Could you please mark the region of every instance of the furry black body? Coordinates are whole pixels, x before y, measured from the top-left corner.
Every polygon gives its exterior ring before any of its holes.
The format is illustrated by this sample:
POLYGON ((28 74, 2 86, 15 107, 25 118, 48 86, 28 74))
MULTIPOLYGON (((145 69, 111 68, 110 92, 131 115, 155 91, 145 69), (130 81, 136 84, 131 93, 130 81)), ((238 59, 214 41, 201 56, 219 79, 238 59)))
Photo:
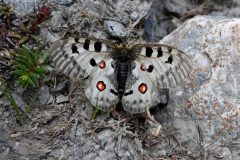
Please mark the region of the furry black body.
POLYGON ((134 56, 132 51, 127 49, 116 49, 114 56, 113 54, 113 58, 115 61, 115 66, 114 64, 115 73, 118 85, 118 92, 120 99, 121 99, 125 89, 126 85, 127 78, 131 76, 130 75, 135 66, 132 64, 134 64, 135 56, 134 56))

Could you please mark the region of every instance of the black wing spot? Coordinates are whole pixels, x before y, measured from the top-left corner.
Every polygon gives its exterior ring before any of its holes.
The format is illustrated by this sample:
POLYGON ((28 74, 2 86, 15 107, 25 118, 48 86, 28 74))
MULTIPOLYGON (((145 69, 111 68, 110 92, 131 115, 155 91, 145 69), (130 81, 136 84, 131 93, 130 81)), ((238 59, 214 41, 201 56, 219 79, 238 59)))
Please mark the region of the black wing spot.
POLYGON ((77 44, 79 42, 79 38, 75 37, 74 40, 77 44))
POLYGON ((91 59, 90 62, 91 66, 93 66, 93 67, 97 65, 96 61, 93 59, 91 59))
POLYGON ((162 57, 163 56, 162 49, 160 46, 157 51, 158 53, 157 57, 162 57))
POLYGON ((75 67, 77 64, 77 63, 74 58, 75 57, 71 57, 71 60, 70 60, 73 64, 75 67))
POLYGON ((74 60, 72 61, 74 66, 78 65, 76 64, 78 63, 74 60))
POLYGON ((68 54, 64 54, 64 58, 67 59, 68 59, 68 54))
POLYGON ((124 96, 127 96, 133 94, 133 90, 132 90, 128 92, 126 92, 125 91, 124 96))
POLYGON ((95 42, 94 47, 96 52, 100 52, 102 48, 102 43, 100 42, 95 42))
POLYGON ((169 76, 170 72, 168 70, 166 73, 166 76, 169 76))
POLYGON ((86 39, 83 46, 84 49, 89 50, 90 42, 90 40, 88 39, 86 39))
POLYGON ((146 55, 147 57, 151 57, 153 52, 152 48, 150 47, 146 47, 146 55))
POLYGON ((173 60, 173 58, 171 54, 168 58, 168 60, 164 63, 167 63, 172 64, 173 60))
POLYGON ((147 70, 148 72, 152 72, 154 68, 154 66, 152 65, 150 65, 147 70))
POLYGON ((113 62, 111 62, 111 67, 114 68, 116 67, 116 64, 113 62))
POLYGON ((162 74, 161 78, 162 82, 164 80, 164 76, 162 74))
POLYGON ((113 95, 118 96, 118 92, 117 92, 112 89, 110 89, 110 93, 115 94, 113 95))
POLYGON ((79 53, 76 45, 74 44, 72 44, 71 49, 72 49, 72 53, 79 53))
POLYGON ((170 52, 172 52, 172 47, 168 47, 168 52, 172 53, 170 52))
POLYGON ((78 72, 82 69, 80 68, 82 67, 78 66, 77 67, 78 72))

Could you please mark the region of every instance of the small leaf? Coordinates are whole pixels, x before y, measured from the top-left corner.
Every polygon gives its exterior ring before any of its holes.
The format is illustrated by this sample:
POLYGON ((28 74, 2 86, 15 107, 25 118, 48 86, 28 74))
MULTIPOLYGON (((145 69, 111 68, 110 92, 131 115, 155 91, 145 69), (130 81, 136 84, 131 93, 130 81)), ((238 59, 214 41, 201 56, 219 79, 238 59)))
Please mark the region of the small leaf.
POLYGON ((36 56, 28 47, 24 46, 24 48, 26 55, 30 57, 33 64, 36 64, 37 60, 36 56))
POLYGON ((8 37, 16 38, 17 39, 21 39, 22 35, 19 34, 14 32, 10 32, 8 35, 8 37))
POLYGON ((14 70, 16 71, 12 71, 12 73, 19 76, 26 75, 29 73, 25 70, 14 70))
POLYGON ((24 44, 29 41, 30 37, 29 39, 29 36, 24 36, 24 38, 23 36, 21 40, 20 38, 19 44, 24 44))
POLYGON ((39 60, 40 64, 44 63, 47 59, 49 55, 49 52, 47 52, 43 54, 42 57, 41 56, 39 60))
POLYGON ((36 41, 41 41, 42 39, 42 37, 38 35, 29 35, 36 41))
POLYGON ((27 33, 29 32, 28 28, 23 24, 24 23, 20 21, 19 24, 20 29, 24 32, 27 33))
POLYGON ((38 85, 36 78, 34 75, 35 74, 30 74, 29 76, 29 80, 30 84, 34 87, 37 87, 38 85))
POLYGON ((41 75, 45 73, 45 68, 42 66, 36 69, 36 73, 41 74, 41 75))
POLYGON ((24 59, 20 57, 17 57, 16 60, 17 65, 22 65, 30 68, 31 67, 33 66, 33 63, 30 61, 24 59))

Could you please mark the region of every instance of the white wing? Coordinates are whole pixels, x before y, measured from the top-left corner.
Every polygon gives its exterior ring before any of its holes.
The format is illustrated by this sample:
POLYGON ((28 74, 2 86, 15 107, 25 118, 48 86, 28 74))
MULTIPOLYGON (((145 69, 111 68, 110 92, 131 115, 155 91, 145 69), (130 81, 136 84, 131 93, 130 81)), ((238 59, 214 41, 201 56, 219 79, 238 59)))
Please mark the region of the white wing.
POLYGON ((70 38, 65 40, 60 40, 54 43, 52 47, 50 49, 50 56, 54 62, 54 66, 63 72, 63 73, 71 78, 76 78, 81 79, 85 78, 90 75, 91 71, 102 61, 105 56, 109 54, 109 52, 106 44, 99 41, 88 39, 81 38, 81 39, 74 38, 70 38))
POLYGON ((87 97, 94 106, 102 110, 108 111, 116 105, 119 100, 117 90, 117 86, 116 79, 114 75, 114 70, 111 65, 112 61, 109 57, 110 52, 106 44, 101 41, 86 39, 80 39, 68 38, 70 39, 57 41, 50 49, 50 55, 54 63, 54 66, 62 71, 63 73, 71 78, 82 79, 86 78, 85 89, 85 93, 87 97))
POLYGON ((141 71, 140 69, 141 65, 137 62, 135 61, 136 66, 135 67, 132 71, 132 75, 127 79, 127 81, 124 93, 122 98, 122 102, 124 110, 125 110, 132 113, 141 113, 146 111, 146 109, 156 105, 160 102, 159 94, 158 90, 157 85, 147 74, 147 73, 141 71))
POLYGON ((155 44, 151 45, 137 45, 135 46, 139 52, 140 55, 138 60, 145 68, 148 74, 153 80, 157 82, 158 89, 159 88, 169 88, 174 87, 178 85, 182 82, 183 82, 190 72, 192 68, 192 63, 189 57, 186 55, 181 51, 175 48, 169 46, 158 44, 155 44))
POLYGON ((125 92, 123 93, 125 94, 122 99, 124 109, 130 112, 134 113, 138 113, 146 111, 146 109, 151 107, 155 105, 160 102, 160 95, 161 89, 174 87, 180 84, 188 75, 192 68, 192 64, 190 59, 182 52, 176 49, 169 46, 157 44, 151 45, 134 45, 132 51, 138 54, 137 58, 135 62, 136 66, 132 71, 131 76, 127 79, 125 92), (146 84, 147 88, 146 92, 142 93, 140 89, 141 84, 146 84), (134 94, 128 94, 132 92, 134 94))
POLYGON ((117 89, 117 83, 113 67, 112 69, 111 63, 114 61, 111 59, 105 61, 106 65, 106 69, 102 69, 96 68, 89 77, 86 82, 85 89, 85 93, 87 97, 91 102, 92 104, 100 109, 105 111, 109 111, 114 108, 115 108, 119 100, 117 89))

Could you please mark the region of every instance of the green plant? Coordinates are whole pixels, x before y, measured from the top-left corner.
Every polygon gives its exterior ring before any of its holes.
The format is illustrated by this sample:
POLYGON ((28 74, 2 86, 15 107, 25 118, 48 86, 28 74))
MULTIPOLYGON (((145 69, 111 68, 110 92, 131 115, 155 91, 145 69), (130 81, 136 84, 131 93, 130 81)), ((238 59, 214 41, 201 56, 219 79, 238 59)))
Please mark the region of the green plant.
POLYGON ((43 78, 45 74, 46 66, 44 63, 46 60, 48 56, 48 53, 46 53, 42 54, 42 47, 37 48, 33 53, 28 47, 24 47, 17 49, 16 56, 16 57, 14 61, 14 69, 13 74, 17 76, 18 78, 18 83, 24 88, 29 86, 30 85, 34 87, 40 86, 39 85, 38 80, 41 78, 43 78))
POLYGON ((96 119, 98 114, 102 112, 101 111, 97 106, 96 108, 94 108, 91 118, 93 120, 95 120, 96 119))
POLYGON ((42 23, 51 18, 51 15, 52 9, 48 7, 44 6, 42 6, 38 11, 36 15, 33 17, 29 19, 29 23, 24 23, 21 21, 19 22, 19 26, 20 32, 10 32, 9 35, 10 37, 15 38, 19 40, 17 45, 20 45, 25 44, 30 40, 34 40, 37 42, 42 40, 40 36, 37 33, 36 35, 36 31, 40 28, 42 23))
POLYGON ((0 91, 2 91, 5 96, 6 96, 9 101, 11 105, 15 111, 16 112, 18 121, 21 122, 21 117, 22 113, 19 108, 11 93, 7 87, 5 82, 3 78, 1 76, 0 79, 0 91))
POLYGON ((4 20, 8 19, 9 17, 13 16, 13 10, 11 6, 3 3, 1 1, 0 4, 0 18, 2 18, 4 20))

